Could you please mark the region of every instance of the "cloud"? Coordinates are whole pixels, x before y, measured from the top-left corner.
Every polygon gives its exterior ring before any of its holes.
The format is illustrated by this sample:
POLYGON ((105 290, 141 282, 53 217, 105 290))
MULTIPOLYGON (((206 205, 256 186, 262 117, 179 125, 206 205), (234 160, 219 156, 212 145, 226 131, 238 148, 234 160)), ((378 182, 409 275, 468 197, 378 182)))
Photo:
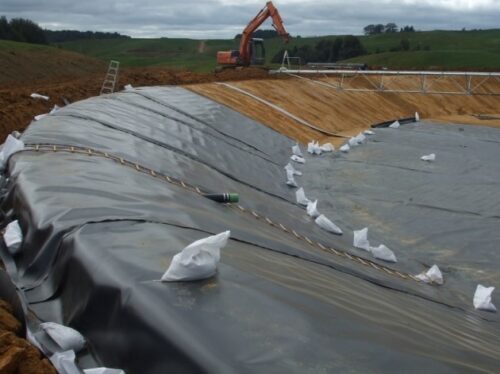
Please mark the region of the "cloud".
MULTIPOLYGON (((115 31, 136 37, 157 37, 230 38, 242 30, 249 21, 265 4, 265 0, 121 0, 94 0, 78 1, 56 0, 2 0, 2 8, 0 12, 9 18, 18 17, 30 18, 44 27, 51 29, 67 29, 109 31, 115 31)), ((364 26, 371 23, 381 23, 394 22, 400 25, 412 25, 421 30, 442 29, 480 28, 484 29, 497 27, 500 14, 500 2, 495 0, 361 0, 356 2, 347 0, 276 0, 275 4, 279 9, 288 31, 293 35, 360 34, 364 26)), ((270 27, 269 21, 263 27, 270 27)))

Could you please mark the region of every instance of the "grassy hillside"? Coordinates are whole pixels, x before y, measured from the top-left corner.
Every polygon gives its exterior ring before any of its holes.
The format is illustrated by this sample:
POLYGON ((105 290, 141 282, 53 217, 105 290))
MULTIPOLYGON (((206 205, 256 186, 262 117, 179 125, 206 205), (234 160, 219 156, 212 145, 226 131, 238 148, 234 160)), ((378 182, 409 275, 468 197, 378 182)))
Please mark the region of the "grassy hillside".
MULTIPOLYGON (((352 60, 353 61, 362 61, 374 66, 385 66, 391 68, 439 68, 448 69, 468 67, 478 69, 500 69, 500 29, 480 31, 439 31, 385 34, 359 37, 369 54, 352 60), (410 52, 390 52, 391 48, 398 46, 403 38, 408 39, 410 43, 410 52)), ((158 39, 94 40, 78 41, 59 44, 64 48, 104 60, 117 59, 125 66, 146 66, 155 65, 186 68, 195 71, 210 71, 216 66, 215 58, 217 50, 226 50, 238 47, 235 40, 209 40, 203 43, 199 40, 162 38, 158 39)), ((288 49, 307 44, 313 46, 321 39, 334 39, 338 36, 324 36, 322 37, 293 38, 287 46, 288 49)), ((280 39, 265 40, 268 62, 284 45, 280 39)))
POLYGON ((0 40, 0 84, 9 82, 30 81, 41 79, 46 79, 61 78, 67 76, 75 76, 97 72, 105 72, 106 65, 103 61, 83 55, 49 46, 31 44, 0 40))
POLYGON ((210 40, 202 43, 201 41, 190 39, 174 39, 163 38, 159 39, 125 39, 121 40, 117 39, 107 40, 85 40, 72 42, 68 42, 59 44, 62 48, 94 57, 107 61, 112 59, 119 60, 122 66, 159 66, 180 67, 199 72, 203 72, 212 70, 216 67, 215 58, 216 52, 219 50, 231 49, 234 43, 232 40, 210 40))

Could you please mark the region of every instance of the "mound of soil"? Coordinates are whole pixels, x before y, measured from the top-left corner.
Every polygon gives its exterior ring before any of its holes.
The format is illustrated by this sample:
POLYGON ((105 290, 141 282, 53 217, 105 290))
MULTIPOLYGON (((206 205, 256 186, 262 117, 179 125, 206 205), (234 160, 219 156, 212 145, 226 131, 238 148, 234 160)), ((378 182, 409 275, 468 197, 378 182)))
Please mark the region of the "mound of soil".
POLYGON ((4 301, 0 299, 0 373, 5 374, 56 374, 56 370, 51 364, 49 360, 44 357, 39 350, 24 339, 19 337, 21 330, 21 324, 13 315, 12 307, 4 301))
MULTIPOLYGON (((28 82, 16 82, 4 83, 0 85, 0 142, 2 142, 8 134, 15 130, 22 131, 29 125, 35 115, 46 113, 50 111, 54 105, 64 106, 64 99, 73 102, 98 95, 106 72, 105 68, 101 74, 89 74, 83 77, 79 76, 71 79, 65 78, 46 80, 36 80, 28 82), (30 94, 36 92, 50 97, 49 101, 31 99, 30 94)), ((217 73, 197 73, 161 68, 132 68, 120 70, 117 90, 121 90, 126 83, 135 86, 168 85, 186 85, 198 83, 208 83, 218 81, 229 81, 267 78, 269 74, 265 70, 253 68, 235 69, 227 69, 217 73)))

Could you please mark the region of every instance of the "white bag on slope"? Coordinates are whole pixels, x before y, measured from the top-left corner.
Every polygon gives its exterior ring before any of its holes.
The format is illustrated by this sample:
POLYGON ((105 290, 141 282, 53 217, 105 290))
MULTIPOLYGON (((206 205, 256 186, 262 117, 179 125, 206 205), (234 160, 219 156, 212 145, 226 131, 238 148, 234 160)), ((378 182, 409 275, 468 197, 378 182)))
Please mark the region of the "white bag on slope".
POLYGON ((69 327, 59 324, 52 322, 46 322, 39 325, 61 348, 66 351, 73 351, 77 352, 81 350, 85 344, 85 340, 83 336, 77 331, 69 327))
POLYGON ((375 258, 390 262, 396 263, 397 261, 396 257, 392 250, 382 244, 377 247, 370 247, 370 251, 375 258))
POLYGON ((169 267, 162 277, 160 281, 190 281, 206 279, 214 275, 217 270, 217 265, 220 259, 220 249, 225 247, 230 236, 230 230, 225 232, 195 241, 186 247, 179 253, 174 256, 169 267))
POLYGON ((5 231, 3 235, 4 241, 10 253, 14 255, 19 251, 23 238, 21 229, 17 220, 16 220, 9 223, 6 227, 5 231))
POLYGON ((97 368, 85 369, 83 371, 84 374, 125 374, 125 372, 123 370, 119 369, 114 369, 102 367, 97 368))
POLYGON ((312 142, 308 143, 307 152, 314 155, 320 155, 322 151, 318 143, 319 142, 311 141, 312 142))
POLYGON ((442 274, 438 266, 437 265, 433 265, 427 272, 423 272, 415 277, 419 279, 426 283, 435 283, 441 285, 444 283, 442 274))
POLYGON ((356 230, 352 233, 354 234, 353 242, 353 246, 357 248, 363 249, 367 251, 370 251, 370 244, 367 237, 368 235, 368 228, 364 228, 360 230, 356 230))
POLYGON ((37 99, 41 99, 47 101, 49 100, 49 97, 44 95, 41 95, 37 93, 33 93, 29 96, 32 98, 37 99))
POLYGON ((391 128, 396 129, 400 127, 400 125, 399 121, 397 121, 393 122, 390 126, 389 124, 389 128, 391 128))
POLYGON ((358 144, 362 144, 366 139, 365 135, 362 132, 358 134, 355 138, 357 140, 358 144))
POLYGON ((291 158, 291 160, 295 161, 295 162, 303 164, 305 163, 305 159, 302 157, 296 155, 292 155, 291 158))
POLYGON ((21 150, 24 149, 24 145, 23 141, 17 139, 13 136, 9 134, 0 152, 0 163, 2 167, 4 166, 8 159, 12 154, 21 150))
POLYGON ((298 187, 298 186, 294 178, 294 172, 291 170, 286 170, 287 177, 287 181, 286 184, 291 187, 298 187))
POLYGON ((310 201, 305 195, 304 189, 301 186, 296 192, 296 199, 297 203, 301 205, 306 206, 308 205, 310 201))
POLYGON ((54 353, 50 358, 51 363, 56 369, 59 374, 82 374, 75 362, 76 357, 74 351, 70 350, 69 351, 59 352, 54 353))
POLYGON ((318 210, 317 211, 317 206, 318 200, 313 201, 315 202, 308 202, 306 210, 307 210, 307 214, 313 218, 315 218, 319 216, 320 214, 318 210))
POLYGON ((422 156, 421 159, 421 160, 430 162, 435 161, 436 157, 437 156, 433 153, 431 154, 422 156))
POLYGON ((342 235, 343 231, 330 220, 325 216, 322 214, 316 218, 315 223, 323 229, 330 232, 335 234, 342 235))
POLYGON ((348 143, 344 144, 344 145, 340 147, 340 151, 345 153, 349 152, 350 148, 349 144, 348 143))
POLYGON ((334 146, 330 143, 326 143, 320 146, 321 151, 326 152, 333 152, 335 150, 334 146))
POLYGON ((293 172, 293 175, 301 176, 302 174, 302 172, 295 169, 291 164, 292 163, 288 163, 284 168, 288 173, 289 170, 293 172))
POLYGON ((366 135, 374 135, 375 133, 373 131, 369 130, 365 130, 364 133, 366 135))
POLYGON ((292 151, 293 155, 300 156, 298 157, 303 157, 303 155, 301 151, 300 147, 297 143, 296 145, 292 146, 292 151))
POLYGON ((356 137, 351 137, 348 142, 348 145, 351 147, 356 146, 358 145, 358 141, 356 137))
POLYGON ((479 284, 477 287, 474 295, 473 302, 475 309, 483 310, 487 311, 496 312, 496 308, 492 301, 492 296, 491 298, 492 293, 495 289, 495 287, 485 287, 479 284))

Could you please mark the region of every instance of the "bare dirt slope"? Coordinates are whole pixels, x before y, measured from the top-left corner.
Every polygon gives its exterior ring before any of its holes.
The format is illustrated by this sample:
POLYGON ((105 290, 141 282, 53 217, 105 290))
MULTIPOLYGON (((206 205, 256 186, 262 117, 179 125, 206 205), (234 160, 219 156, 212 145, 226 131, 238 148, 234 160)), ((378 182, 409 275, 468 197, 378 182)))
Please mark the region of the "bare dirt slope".
MULTIPOLYGON (((106 66, 98 73, 59 78, 51 76, 45 79, 27 81, 8 81, 0 84, 0 142, 14 130, 24 130, 30 123, 35 115, 49 112, 54 105, 64 106, 64 98, 70 102, 73 102, 98 95, 106 72, 106 66), (51 97, 49 101, 31 99, 30 95, 35 92, 51 97)), ((119 71, 118 90, 122 90, 124 85, 129 84, 136 86, 165 85, 179 85, 183 84, 263 78, 267 77, 267 72, 260 69, 226 70, 219 73, 193 73, 184 71, 161 68, 132 68, 119 71)))
POLYGON ((4 301, 0 299, 0 373, 11 374, 55 374, 56 371, 48 359, 44 358, 38 349, 30 344, 26 340, 19 337, 21 330, 21 324, 13 315, 11 306, 4 301))
MULTIPOLYGON (((341 91, 298 78, 284 78, 275 80, 256 80, 232 83, 234 85, 262 98, 323 129, 343 135, 350 136, 375 123, 397 118, 412 116, 417 110, 423 118, 495 126, 500 126, 500 120, 486 121, 475 118, 474 114, 494 114, 499 112, 500 96, 435 94, 360 92, 341 91)), ((254 99, 217 84, 188 85, 188 88, 231 107, 240 112, 301 142, 305 143, 313 139, 332 142, 338 145, 346 140, 341 138, 331 138, 311 129, 307 128, 286 116, 254 99)), ((417 78, 408 78, 392 83, 396 87, 418 85, 417 78)), ((449 90, 457 82, 442 81, 433 83, 433 89, 449 90)), ((367 88, 370 82, 352 82, 353 87, 367 88)), ((500 92, 500 83, 494 83, 496 90, 500 92)))

